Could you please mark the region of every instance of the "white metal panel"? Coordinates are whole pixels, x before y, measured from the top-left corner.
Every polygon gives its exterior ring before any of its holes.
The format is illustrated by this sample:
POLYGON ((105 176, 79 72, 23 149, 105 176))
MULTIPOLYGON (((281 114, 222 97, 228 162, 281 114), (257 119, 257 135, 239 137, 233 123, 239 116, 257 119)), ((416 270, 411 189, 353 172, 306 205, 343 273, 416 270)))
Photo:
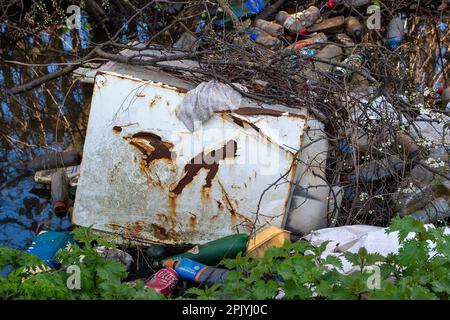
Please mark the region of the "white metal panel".
POLYGON ((294 154, 300 146, 306 120, 304 116, 275 112, 261 112, 256 108, 216 114, 194 133, 189 132, 175 114, 186 92, 166 85, 131 78, 109 72, 97 74, 91 106, 90 115, 73 216, 73 223, 83 226, 92 226, 97 230, 118 233, 139 241, 171 244, 192 243, 202 243, 237 232, 251 232, 253 225, 259 226, 268 222, 274 225, 281 226, 292 189, 290 182, 294 181, 296 169, 294 154), (256 214, 261 194, 274 182, 287 172, 285 182, 267 191, 260 204, 258 220, 256 214), (203 162, 192 164, 193 159, 203 158, 214 156, 219 160, 217 166, 203 162), (220 152, 226 146, 231 147, 226 155, 221 157, 220 152))

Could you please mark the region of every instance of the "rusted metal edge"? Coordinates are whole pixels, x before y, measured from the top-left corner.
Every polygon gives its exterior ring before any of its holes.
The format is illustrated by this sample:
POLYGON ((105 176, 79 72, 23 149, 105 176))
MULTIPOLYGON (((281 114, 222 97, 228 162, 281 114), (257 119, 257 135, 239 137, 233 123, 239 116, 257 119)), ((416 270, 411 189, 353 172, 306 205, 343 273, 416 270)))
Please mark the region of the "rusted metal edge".
POLYGON ((181 93, 187 93, 189 90, 179 87, 167 85, 160 82, 156 82, 149 80, 145 80, 127 75, 126 75, 111 71, 106 71, 101 70, 97 71, 96 76, 106 74, 104 75, 109 75, 117 77, 123 79, 131 80, 136 82, 140 82, 146 84, 154 85, 163 88, 175 91, 181 93))

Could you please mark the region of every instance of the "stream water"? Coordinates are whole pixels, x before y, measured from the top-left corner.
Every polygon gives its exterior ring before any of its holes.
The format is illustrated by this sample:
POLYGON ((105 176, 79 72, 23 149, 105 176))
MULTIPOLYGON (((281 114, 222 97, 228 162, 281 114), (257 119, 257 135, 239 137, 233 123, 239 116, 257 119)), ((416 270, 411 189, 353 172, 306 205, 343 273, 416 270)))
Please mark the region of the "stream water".
MULTIPOLYGON (((6 22, 0 22, 0 196, 0 246, 23 249, 28 247, 37 233, 43 230, 68 230, 71 226, 69 217, 59 218, 53 215, 50 198, 50 189, 48 185, 39 184, 34 181, 34 173, 21 169, 23 163, 41 154, 54 150, 61 151, 70 146, 80 149, 84 140, 84 125, 87 121, 91 90, 90 86, 82 83, 71 76, 63 77, 45 84, 27 93, 8 97, 3 94, 4 90, 29 81, 46 73, 58 71, 64 64, 73 60, 89 48, 90 44, 98 41, 85 23, 88 16, 82 16, 82 29, 69 31, 57 36, 53 33, 30 34, 16 42, 8 42, 4 35, 15 30, 6 22), (12 61, 26 62, 30 65, 17 64, 12 61)), ((138 39, 144 41, 148 38, 145 27, 136 28, 138 39)), ((127 34, 123 33, 121 38, 122 42, 127 42, 127 34)), ((129 31, 128 26, 125 31, 129 31)))

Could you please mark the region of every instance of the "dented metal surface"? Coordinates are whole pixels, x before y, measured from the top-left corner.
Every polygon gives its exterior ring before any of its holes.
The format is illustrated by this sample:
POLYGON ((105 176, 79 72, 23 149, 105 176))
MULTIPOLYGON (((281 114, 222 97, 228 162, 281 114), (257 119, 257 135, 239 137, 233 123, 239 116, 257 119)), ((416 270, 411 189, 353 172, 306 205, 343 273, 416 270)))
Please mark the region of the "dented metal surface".
POLYGON ((243 106, 236 111, 217 113, 198 130, 192 133, 178 120, 176 113, 186 90, 161 83, 140 80, 111 72, 102 72, 96 77, 79 184, 72 221, 77 225, 90 226, 97 230, 118 234, 142 242, 158 242, 168 244, 203 243, 237 232, 250 232, 255 223, 256 227, 269 223, 280 227, 285 220, 293 190, 291 183, 283 183, 267 191, 261 202, 258 220, 256 214, 261 195, 267 187, 288 171, 287 182, 295 181, 298 171, 295 153, 300 148, 307 118, 303 115, 293 114, 273 109, 263 109, 252 106, 243 106))

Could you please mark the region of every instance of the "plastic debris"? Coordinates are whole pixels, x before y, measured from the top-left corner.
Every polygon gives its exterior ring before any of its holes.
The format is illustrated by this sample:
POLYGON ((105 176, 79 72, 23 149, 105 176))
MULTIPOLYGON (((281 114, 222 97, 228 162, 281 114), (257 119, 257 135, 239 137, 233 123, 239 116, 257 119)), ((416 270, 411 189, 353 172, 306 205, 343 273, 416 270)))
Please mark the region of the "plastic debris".
POLYGON ((214 284, 219 283, 223 283, 228 275, 229 271, 226 269, 217 268, 205 265, 197 262, 190 259, 184 258, 179 259, 181 260, 167 260, 165 263, 165 268, 169 267, 174 268, 177 273, 181 279, 192 282, 196 282, 210 287, 214 284))
POLYGON ((134 262, 134 260, 132 256, 123 250, 110 248, 105 246, 99 246, 94 249, 99 253, 99 255, 102 257, 106 259, 113 259, 119 261, 125 265, 127 270, 130 271, 131 267, 134 262))
POLYGON ((155 273, 151 279, 147 283, 146 281, 146 286, 151 288, 167 297, 172 294, 179 280, 179 277, 176 271, 171 268, 163 268, 155 273))
POLYGON ((237 109, 241 104, 242 98, 240 94, 227 84, 220 83, 214 80, 201 83, 194 89, 188 92, 181 103, 178 117, 185 125, 189 131, 193 132, 195 128, 195 123, 202 123, 210 119, 214 112, 214 111, 233 110, 237 109))
POLYGON ((184 253, 166 258, 159 262, 159 266, 164 266, 166 260, 177 260, 181 258, 188 258, 207 265, 217 265, 224 259, 231 259, 236 257, 239 252, 244 253, 248 240, 248 234, 237 234, 225 237, 200 245, 195 246, 188 251, 184 253))
POLYGON ((282 247, 286 241, 290 241, 290 236, 291 232, 274 226, 268 226, 260 231, 253 237, 248 241, 248 245, 247 247, 246 254, 255 257, 263 257, 265 249, 272 247, 282 247))
POLYGON ((74 242, 73 241, 72 235, 68 232, 42 231, 38 235, 34 240, 31 245, 26 251, 37 256, 46 262, 47 262, 50 267, 55 268, 58 266, 58 261, 54 260, 55 255, 59 249, 64 248, 70 243, 74 242))

